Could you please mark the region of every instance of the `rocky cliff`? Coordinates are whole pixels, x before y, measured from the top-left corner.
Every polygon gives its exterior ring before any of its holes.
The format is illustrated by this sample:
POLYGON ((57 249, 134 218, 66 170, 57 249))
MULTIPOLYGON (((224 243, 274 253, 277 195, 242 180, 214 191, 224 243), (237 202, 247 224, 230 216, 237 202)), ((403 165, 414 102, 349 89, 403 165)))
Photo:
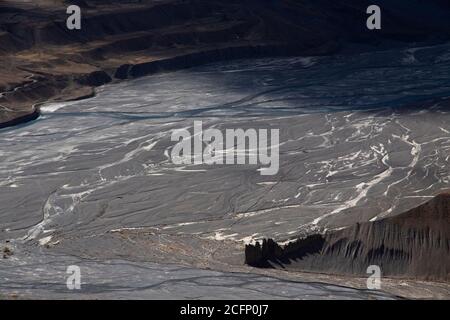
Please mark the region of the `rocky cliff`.
POLYGON ((383 275, 397 277, 444 281, 450 281, 450 193, 445 193, 437 196, 425 204, 399 215, 371 222, 357 224, 347 228, 322 234, 315 234, 288 244, 284 246, 279 245, 271 239, 266 240, 261 244, 247 245, 245 251, 247 264, 258 267, 279 268, 295 271, 296 270, 345 274, 365 274, 369 265, 380 265, 383 275))

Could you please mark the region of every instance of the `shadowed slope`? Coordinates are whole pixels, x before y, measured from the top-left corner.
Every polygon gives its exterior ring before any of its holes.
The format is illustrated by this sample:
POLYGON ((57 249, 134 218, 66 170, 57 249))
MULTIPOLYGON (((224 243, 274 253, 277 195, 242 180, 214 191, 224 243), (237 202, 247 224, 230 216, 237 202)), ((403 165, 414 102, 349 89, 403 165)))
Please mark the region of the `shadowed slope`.
POLYGON ((331 231, 322 235, 312 235, 304 239, 300 239, 283 247, 270 240, 264 241, 262 245, 246 245, 246 263, 253 266, 283 268, 289 270, 302 270, 339 273, 365 274, 368 265, 380 265, 383 275, 432 280, 450 280, 450 252, 449 248, 450 224, 450 193, 444 193, 437 196, 425 204, 399 215, 372 222, 360 223, 348 228, 336 231, 331 231))

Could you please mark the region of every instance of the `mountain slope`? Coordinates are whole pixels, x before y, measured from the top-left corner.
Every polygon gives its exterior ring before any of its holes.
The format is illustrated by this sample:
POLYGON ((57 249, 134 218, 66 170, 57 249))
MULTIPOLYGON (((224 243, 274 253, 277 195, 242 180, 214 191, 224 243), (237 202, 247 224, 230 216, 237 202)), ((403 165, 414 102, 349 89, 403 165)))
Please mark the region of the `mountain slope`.
POLYGON ((369 265, 377 265, 381 267, 383 275, 390 276, 431 280, 450 281, 450 193, 444 193, 437 196, 425 204, 399 215, 372 222, 361 223, 341 230, 331 231, 322 235, 317 234, 296 241, 282 247, 270 239, 263 242, 262 246, 258 245, 246 245, 246 263, 253 266, 264 267, 282 268, 288 270, 298 270, 333 273, 354 274, 365 274, 369 265))
POLYGON ((208 0, 161 0, 121 1, 81 0, 77 1, 49 0, 24 1, 12 0, 0 3, 0 53, 3 62, 0 68, 0 127, 35 118, 36 105, 43 102, 74 99, 92 95, 94 87, 118 79, 139 76, 163 70, 179 69, 213 61, 276 55, 312 55, 331 54, 352 44, 366 50, 383 48, 408 42, 445 41, 450 38, 450 9, 448 3, 441 0, 358 1, 350 0, 232 0, 228 1, 208 0), (82 7, 82 29, 70 31, 66 28, 66 7, 75 2, 82 7), (366 8, 373 3, 382 6, 382 30, 371 31, 366 28, 366 8))

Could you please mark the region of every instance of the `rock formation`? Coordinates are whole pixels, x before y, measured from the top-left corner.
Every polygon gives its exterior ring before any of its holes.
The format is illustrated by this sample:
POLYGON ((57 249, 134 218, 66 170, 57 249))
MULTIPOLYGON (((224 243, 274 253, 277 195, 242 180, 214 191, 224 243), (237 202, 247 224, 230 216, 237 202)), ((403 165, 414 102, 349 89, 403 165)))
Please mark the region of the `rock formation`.
POLYGON ((383 275, 388 276, 443 281, 450 281, 450 193, 444 193, 437 196, 428 202, 406 212, 402 214, 370 222, 360 223, 347 228, 322 234, 315 234, 288 244, 282 247, 271 239, 263 241, 262 245, 247 245, 245 251, 246 263, 256 267, 282 268, 288 270, 295 270, 349 274, 365 274, 369 265, 380 265, 383 275))
POLYGON ((107 83, 111 78, 126 79, 164 70, 172 70, 214 61, 241 58, 282 55, 311 55, 330 54, 353 43, 362 50, 407 42, 444 41, 450 38, 450 10, 448 2, 439 0, 421 1, 378 1, 383 8, 383 29, 370 33, 366 27, 366 9, 372 2, 368 0, 357 1, 347 0, 313 0, 291 1, 232 0, 228 1, 204 0, 171 0, 111 1, 93 0, 63 1, 36 0, 32 1, 8 1, 0 3, 0 54, 2 58, 0 81, 0 122, 3 126, 34 119, 37 113, 36 105, 43 102, 76 99, 92 95, 93 87, 107 83), (66 9, 69 4, 79 4, 82 8, 82 30, 67 30, 66 25, 66 9))

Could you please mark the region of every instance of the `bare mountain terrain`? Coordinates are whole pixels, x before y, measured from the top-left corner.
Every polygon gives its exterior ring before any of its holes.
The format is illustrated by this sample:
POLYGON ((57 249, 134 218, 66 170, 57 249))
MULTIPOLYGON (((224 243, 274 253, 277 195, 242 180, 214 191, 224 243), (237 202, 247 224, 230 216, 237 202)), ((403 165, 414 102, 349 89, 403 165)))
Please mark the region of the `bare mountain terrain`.
POLYGON ((87 0, 83 1, 55 1, 41 0, 31 1, 9 1, 0 2, 0 53, 2 60, 0 72, 0 126, 7 126, 34 119, 38 116, 37 106, 43 102, 76 99, 93 95, 92 88, 109 82, 113 80, 139 76, 164 70, 173 70, 209 62, 237 58, 284 55, 314 55, 327 54, 347 48, 351 42, 362 48, 398 45, 405 42, 443 41, 450 36, 450 12, 448 2, 439 0, 427 1, 408 1, 408 6, 388 1, 377 1, 383 8, 383 29, 370 33, 366 28, 366 9, 373 1, 332 0, 278 1, 235 0, 231 1, 203 0, 164 0, 114 1, 87 0), (82 7, 82 29, 70 31, 66 27, 66 6, 76 3, 82 7))

